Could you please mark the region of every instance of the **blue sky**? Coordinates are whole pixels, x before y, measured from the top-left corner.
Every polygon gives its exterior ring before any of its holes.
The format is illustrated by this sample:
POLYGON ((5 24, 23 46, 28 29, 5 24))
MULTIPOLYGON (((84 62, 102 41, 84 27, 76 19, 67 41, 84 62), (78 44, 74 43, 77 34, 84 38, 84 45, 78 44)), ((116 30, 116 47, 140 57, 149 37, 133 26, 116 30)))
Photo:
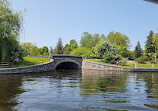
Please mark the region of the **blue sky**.
POLYGON ((130 50, 134 50, 135 46, 139 40, 142 47, 144 49, 145 42, 150 30, 153 30, 154 34, 158 32, 158 4, 155 4, 141 0, 12 0, 12 5, 13 9, 18 10, 22 10, 27 9, 23 12, 24 22, 24 29, 23 33, 20 38, 20 42, 29 42, 36 43, 37 46, 40 47, 46 46, 55 48, 57 42, 59 37, 61 37, 64 45, 70 41, 71 39, 75 39, 79 44, 83 32, 87 31, 92 34, 96 33, 108 35, 109 32, 112 31, 119 32, 128 36, 130 40, 131 46, 130 50))

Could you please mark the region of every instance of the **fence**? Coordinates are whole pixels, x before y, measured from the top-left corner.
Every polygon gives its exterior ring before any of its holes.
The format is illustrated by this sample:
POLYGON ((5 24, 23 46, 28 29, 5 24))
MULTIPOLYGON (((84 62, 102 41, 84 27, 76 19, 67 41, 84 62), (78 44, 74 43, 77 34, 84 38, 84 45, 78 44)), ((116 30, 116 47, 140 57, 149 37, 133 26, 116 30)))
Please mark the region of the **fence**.
POLYGON ((10 65, 9 62, 0 62, 0 68, 7 67, 10 65))

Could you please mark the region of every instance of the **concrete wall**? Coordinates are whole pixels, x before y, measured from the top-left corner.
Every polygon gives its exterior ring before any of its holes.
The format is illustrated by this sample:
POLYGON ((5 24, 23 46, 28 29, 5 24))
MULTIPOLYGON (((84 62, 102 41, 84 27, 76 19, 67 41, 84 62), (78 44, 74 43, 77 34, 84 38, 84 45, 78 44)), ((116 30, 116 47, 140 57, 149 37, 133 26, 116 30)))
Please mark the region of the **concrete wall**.
POLYGON ((109 65, 103 64, 98 63, 89 61, 87 60, 83 60, 82 65, 82 69, 91 70, 95 70, 110 71, 122 71, 137 72, 158 72, 158 69, 148 68, 128 68, 116 66, 109 65))
POLYGON ((83 60, 82 65, 82 69, 93 70, 100 70, 113 71, 132 71, 132 69, 131 68, 127 68, 114 66, 103 64, 98 63, 89 61, 87 60, 83 60))
POLYGON ((54 65, 54 63, 52 62, 47 63, 38 65, 28 66, 29 67, 15 68, 1 69, 0 70, 0 74, 15 73, 24 73, 39 72, 45 72, 55 70, 54 65))

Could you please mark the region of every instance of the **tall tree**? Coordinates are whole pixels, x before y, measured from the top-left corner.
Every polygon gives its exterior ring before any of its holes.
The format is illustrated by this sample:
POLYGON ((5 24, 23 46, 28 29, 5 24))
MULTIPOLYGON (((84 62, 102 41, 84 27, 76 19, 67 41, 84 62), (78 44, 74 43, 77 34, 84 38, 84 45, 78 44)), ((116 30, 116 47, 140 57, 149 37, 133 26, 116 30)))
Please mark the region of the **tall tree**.
POLYGON ((18 37, 19 37, 22 24, 22 17, 20 13, 21 12, 14 12, 12 8, 10 8, 10 5, 9 0, 1 0, 0 3, 0 61, 5 62, 18 62, 22 60, 22 50, 18 41, 18 37))
POLYGON ((142 49, 140 45, 139 40, 135 48, 134 55, 135 58, 140 58, 138 57, 142 56, 142 49))
POLYGON ((107 38, 111 43, 115 43, 115 44, 122 47, 126 47, 126 49, 130 47, 130 42, 129 38, 125 35, 118 32, 115 33, 113 30, 112 33, 111 31, 107 37, 107 38))
POLYGON ((144 43, 146 43, 145 47, 146 53, 153 53, 155 49, 154 48, 152 38, 153 40, 153 32, 152 29, 147 37, 147 41, 144 43))
POLYGON ((45 47, 39 48, 39 51, 40 55, 46 56, 49 55, 49 50, 47 46, 43 46, 45 47))
POLYGON ((57 45, 55 49, 55 54, 63 54, 63 47, 62 40, 63 39, 59 38, 57 45))
POLYGON ((158 49, 158 33, 155 33, 153 36, 153 37, 152 41, 155 46, 156 44, 157 51, 158 49))
POLYGON ((77 48, 78 48, 78 45, 76 41, 74 40, 76 39, 72 39, 69 44, 66 44, 63 50, 66 51, 72 51, 77 48))
POLYGON ((40 52, 38 48, 35 44, 29 43, 21 43, 21 46, 24 51, 25 56, 29 55, 34 56, 36 56, 40 54, 40 52))
POLYGON ((92 49, 90 48, 95 47, 96 44, 100 41, 105 39, 105 36, 102 34, 101 36, 98 34, 97 33, 93 35, 88 33, 89 32, 84 32, 82 37, 81 38, 80 43, 81 47, 86 47, 92 49))
POLYGON ((127 53, 129 53, 128 49, 130 46, 130 42, 129 38, 125 35, 118 32, 115 33, 113 30, 112 33, 111 31, 107 37, 108 40, 113 44, 113 43, 119 46, 120 46, 121 50, 121 56, 124 57, 124 58, 129 56, 129 54, 127 53))
POLYGON ((54 50, 51 46, 50 48, 50 54, 53 54, 54 52, 54 50))

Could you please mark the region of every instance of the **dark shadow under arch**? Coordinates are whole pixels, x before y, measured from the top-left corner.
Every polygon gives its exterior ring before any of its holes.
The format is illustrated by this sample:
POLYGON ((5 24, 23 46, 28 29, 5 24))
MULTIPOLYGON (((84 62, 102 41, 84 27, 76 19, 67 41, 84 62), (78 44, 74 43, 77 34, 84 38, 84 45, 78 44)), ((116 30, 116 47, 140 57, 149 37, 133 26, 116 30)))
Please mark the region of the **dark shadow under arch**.
POLYGON ((56 70, 59 69, 78 69, 79 68, 78 64, 77 64, 73 62, 63 62, 59 64, 58 64, 56 68, 56 70))

